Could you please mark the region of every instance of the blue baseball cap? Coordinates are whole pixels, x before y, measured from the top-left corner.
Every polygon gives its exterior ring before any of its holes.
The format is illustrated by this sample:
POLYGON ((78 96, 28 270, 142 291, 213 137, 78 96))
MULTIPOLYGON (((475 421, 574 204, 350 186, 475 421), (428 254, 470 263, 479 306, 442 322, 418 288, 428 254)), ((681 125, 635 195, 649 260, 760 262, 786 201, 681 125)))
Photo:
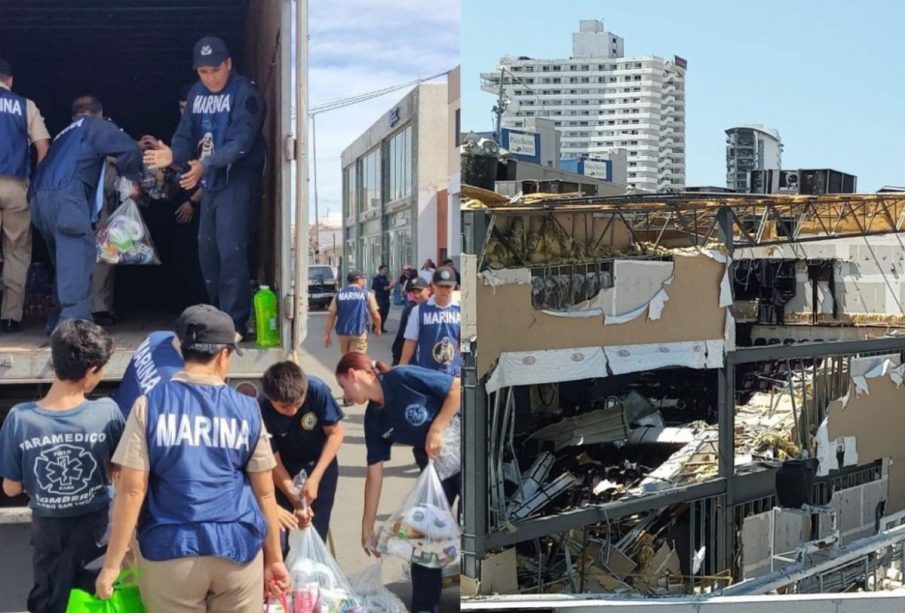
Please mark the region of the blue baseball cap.
POLYGON ((193 68, 196 69, 205 66, 211 67, 220 65, 230 57, 229 49, 226 44, 221 38, 214 36, 204 36, 195 43, 193 51, 193 68))

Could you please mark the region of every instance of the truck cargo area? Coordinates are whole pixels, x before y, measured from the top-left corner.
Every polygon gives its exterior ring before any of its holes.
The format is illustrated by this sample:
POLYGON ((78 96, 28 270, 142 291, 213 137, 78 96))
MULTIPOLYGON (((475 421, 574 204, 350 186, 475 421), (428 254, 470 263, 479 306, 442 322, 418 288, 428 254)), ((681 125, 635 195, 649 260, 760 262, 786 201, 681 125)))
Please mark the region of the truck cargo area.
MULTIPOLYGON (((290 3, 273 0, 250 2, 246 0, 87 0, 76 3, 53 0, 20 1, 0 0, 0 54, 14 66, 14 90, 36 102, 53 136, 70 122, 72 99, 82 94, 93 94, 103 102, 105 114, 135 139, 151 133, 169 143, 179 119, 178 96, 181 87, 196 82, 191 60, 193 43, 202 35, 213 34, 222 37, 230 48, 235 70, 254 79, 269 108, 263 130, 269 153, 265 172, 253 275, 258 283, 270 284, 282 301, 290 287, 288 164, 284 149, 289 128, 289 87, 290 3)), ((107 329, 115 336, 116 352, 107 370, 110 380, 119 379, 132 351, 150 330, 171 328, 186 299, 173 279, 177 264, 164 258, 162 266, 117 266, 114 305, 120 321, 107 329)), ((52 279, 44 246, 35 230, 33 254, 23 332, 0 337, 0 384, 30 384, 50 381, 48 344, 41 310, 43 297, 35 296, 35 290, 52 279)), ((235 366, 236 375, 259 373, 283 351, 277 350, 248 350, 235 366)), ((142 211, 163 256, 175 225, 171 219, 162 220, 152 204, 142 211)), ((283 317, 283 347, 291 336, 287 320, 283 317)), ((0 417, 9 405, 0 401, 0 417)))

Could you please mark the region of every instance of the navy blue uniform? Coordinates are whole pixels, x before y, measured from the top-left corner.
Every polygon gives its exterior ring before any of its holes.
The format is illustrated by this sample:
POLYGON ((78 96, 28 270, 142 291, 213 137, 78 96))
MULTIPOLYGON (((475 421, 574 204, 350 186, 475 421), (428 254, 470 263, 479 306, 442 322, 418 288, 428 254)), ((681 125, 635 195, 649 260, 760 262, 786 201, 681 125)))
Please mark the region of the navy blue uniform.
POLYGON ((337 335, 352 336, 360 336, 366 332, 368 317, 368 300, 367 291, 357 285, 351 285, 342 289, 336 296, 336 322, 335 326, 337 335))
POLYGON ((0 175, 21 178, 26 178, 27 172, 29 145, 27 126, 27 100, 23 97, 16 94, 0 86, 0 175))
POLYGON ((54 329, 59 321, 70 319, 92 320, 90 294, 91 273, 96 259, 96 246, 92 223, 97 220, 99 212, 97 192, 105 157, 115 156, 118 170, 121 176, 136 175, 141 168, 141 151, 137 143, 114 124, 104 119, 86 116, 76 120, 56 136, 45 158, 38 167, 31 188, 31 202, 32 220, 44 239, 56 271, 55 309, 48 323, 48 330, 54 329))
MULTIPOLYGON (((310 475, 319 459, 327 439, 324 427, 335 425, 345 417, 327 385, 317 377, 309 376, 307 393, 304 402, 296 414, 290 418, 276 411, 266 397, 258 398, 264 423, 270 436, 273 451, 280 454, 280 458, 289 475, 293 478, 303 470, 310 475)), ((317 498, 312 507, 314 514, 313 525, 322 538, 326 541, 338 478, 338 462, 335 457, 321 478, 317 498)), ((278 488, 277 493, 278 503, 284 508, 291 511, 294 506, 278 488)))
POLYGON ((150 473, 147 496, 138 525, 138 538, 143 558, 154 561, 199 556, 215 556, 240 564, 250 563, 261 549, 267 532, 267 524, 255 498, 245 471, 264 427, 256 401, 225 385, 199 385, 174 379, 155 387, 147 396, 146 435, 150 473))
POLYGON ((404 335, 411 312, 416 305, 413 302, 404 307, 400 317, 400 325, 392 346, 392 362, 393 366, 398 365, 400 361, 405 339, 404 335))
POLYGON ((147 394, 159 384, 170 380, 172 376, 184 368, 184 360, 173 344, 175 336, 174 332, 158 331, 150 334, 135 350, 116 392, 114 399, 124 416, 128 417, 134 403, 139 396, 147 394))
POLYGON ((380 314, 382 331, 384 331, 390 308, 390 291, 389 287, 390 283, 389 278, 385 275, 377 275, 372 279, 371 288, 374 293, 380 314))
POLYGON ((445 307, 438 306, 433 297, 414 308, 407 324, 405 335, 406 340, 412 340, 418 343, 412 363, 455 376, 459 376, 461 367, 460 344, 460 330, 461 312, 460 305, 455 302, 445 307))
MULTIPOLYGON (((372 402, 366 408, 364 424, 368 466, 390 460, 390 450, 394 442, 423 449, 426 443, 427 434, 455 380, 449 375, 416 366, 401 366, 378 376, 384 395, 384 404, 381 408, 372 402)), ((436 611, 442 593, 442 569, 428 568, 413 563, 411 570, 413 593, 411 611, 436 611)), ((459 492, 462 477, 458 473, 441 482, 451 508, 459 492)), ((418 460, 419 468, 423 469, 428 462, 418 460)))
POLYGON ((261 177, 265 159, 265 145, 261 132, 266 112, 264 102, 252 81, 233 72, 223 90, 214 95, 199 80, 188 93, 186 110, 173 137, 172 149, 175 164, 186 165, 190 160, 199 159, 206 170, 200 184, 204 189, 199 222, 199 258, 207 292, 211 303, 232 316, 237 332, 245 334, 245 326, 251 312, 250 258, 253 254, 261 186, 261 177))

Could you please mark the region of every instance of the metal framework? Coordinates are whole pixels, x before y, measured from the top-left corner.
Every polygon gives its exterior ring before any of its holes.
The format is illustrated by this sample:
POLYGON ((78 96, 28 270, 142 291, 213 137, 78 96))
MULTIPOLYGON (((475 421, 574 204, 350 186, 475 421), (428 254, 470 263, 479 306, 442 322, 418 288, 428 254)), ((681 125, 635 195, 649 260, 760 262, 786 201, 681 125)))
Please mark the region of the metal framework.
POLYGON ((901 232, 905 225, 905 196, 897 194, 850 194, 811 196, 734 194, 736 195, 697 194, 658 194, 634 196, 588 197, 558 197, 546 200, 529 196, 505 206, 494 206, 488 211, 499 216, 542 214, 553 212, 582 214, 622 220, 636 242, 646 242, 655 245, 680 242, 692 246, 703 246, 715 241, 740 247, 751 247, 901 232))
MULTIPOLYGON (((526 519, 492 531, 488 473, 489 409, 484 384, 477 378, 477 338, 465 339, 463 346, 463 572, 474 579, 480 576, 480 562, 491 550, 638 513, 661 509, 673 504, 717 500, 718 505, 693 504, 696 514, 705 508, 717 510, 715 568, 731 569, 735 558, 737 526, 744 505, 771 499, 775 492, 774 470, 740 474, 735 467, 736 368, 745 364, 905 351, 905 337, 736 348, 728 353, 718 376, 719 477, 708 482, 661 491, 655 494, 589 506, 559 514, 526 519)), ((651 239, 657 245, 666 235, 691 237, 693 245, 705 245, 717 239, 730 254, 739 247, 899 232, 905 222, 905 198, 885 195, 797 196, 720 196, 704 194, 601 198, 559 199, 522 206, 463 211, 463 252, 479 255, 490 235, 496 216, 543 214, 550 212, 571 212, 620 217, 637 240, 651 239)))

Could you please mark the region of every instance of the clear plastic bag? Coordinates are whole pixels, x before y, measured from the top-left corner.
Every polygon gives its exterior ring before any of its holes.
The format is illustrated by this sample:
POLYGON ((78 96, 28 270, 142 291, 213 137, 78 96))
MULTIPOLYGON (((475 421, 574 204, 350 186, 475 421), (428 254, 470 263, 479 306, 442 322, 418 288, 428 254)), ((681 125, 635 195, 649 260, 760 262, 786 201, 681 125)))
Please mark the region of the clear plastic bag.
POLYGON ((358 573, 349 577, 349 582, 354 593, 358 595, 363 604, 370 613, 409 613, 401 599, 384 586, 382 576, 382 562, 378 560, 366 567, 358 573))
POLYGON ((419 477, 413 490, 406 499, 400 510, 394 514, 382 525, 378 534, 376 548, 379 552, 430 568, 440 568, 454 564, 459 560, 460 548, 460 531, 444 492, 432 460, 419 477))
POLYGON ((289 604, 289 599, 285 594, 277 597, 266 596, 265 600, 264 607, 263 609, 264 613, 292 613, 292 608, 289 604))
POLYGON ((450 422, 444 430, 441 449, 438 457, 433 460, 434 466, 437 472, 438 478, 442 481, 460 472, 461 468, 461 425, 460 416, 457 414, 450 422))
POLYGON ((118 264, 123 265, 133 264, 150 265, 159 265, 160 261, 156 252, 147 227, 142 218, 137 205, 133 199, 128 199, 111 214, 105 223, 99 227, 96 234, 97 254, 97 261, 114 265, 118 264))
POLYGON ((290 552, 286 563, 292 579, 292 613, 366 613, 367 611, 353 591, 339 566, 330 554, 325 544, 313 527, 291 531, 289 539, 290 552))

